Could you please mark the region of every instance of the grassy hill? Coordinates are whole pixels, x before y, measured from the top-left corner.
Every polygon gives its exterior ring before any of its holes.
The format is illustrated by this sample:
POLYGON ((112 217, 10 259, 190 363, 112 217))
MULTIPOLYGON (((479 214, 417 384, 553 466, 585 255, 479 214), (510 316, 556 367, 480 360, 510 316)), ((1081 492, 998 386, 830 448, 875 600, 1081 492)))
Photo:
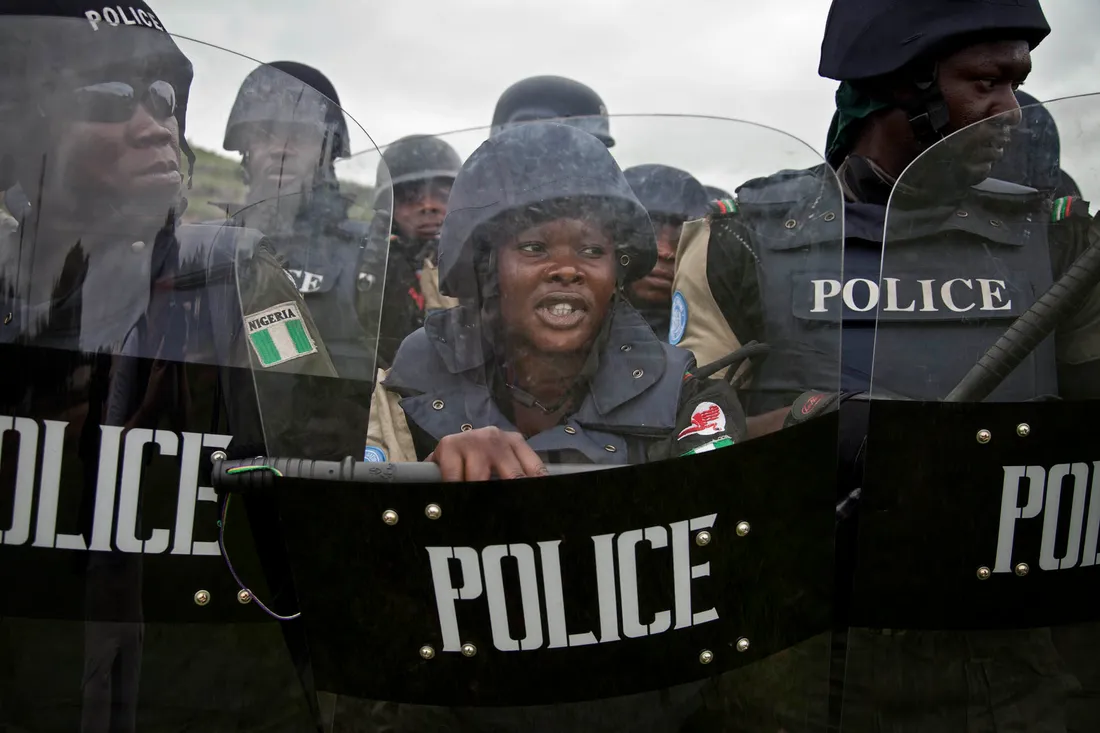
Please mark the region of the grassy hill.
MULTIPOLYGON (((184 222, 195 222, 216 220, 225 216, 225 211, 210 202, 242 202, 245 197, 245 186, 238 157, 229 157, 201 148, 194 148, 196 160, 192 189, 186 193, 189 204, 183 218, 184 222)), ((353 220, 370 221, 369 203, 373 200, 373 188, 342 180, 341 185, 342 192, 357 203, 348 212, 353 220)))

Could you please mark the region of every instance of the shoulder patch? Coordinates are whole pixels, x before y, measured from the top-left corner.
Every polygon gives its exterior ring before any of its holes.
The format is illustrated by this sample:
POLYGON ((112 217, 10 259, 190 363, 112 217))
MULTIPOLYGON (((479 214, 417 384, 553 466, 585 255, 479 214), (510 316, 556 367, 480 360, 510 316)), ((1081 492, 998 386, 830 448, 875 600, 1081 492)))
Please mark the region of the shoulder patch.
POLYGON ((370 446, 366 446, 364 453, 364 462, 386 462, 386 456, 384 451, 378 447, 370 446))
POLYGON ((243 317, 249 341, 261 364, 265 368, 275 366, 317 352, 317 346, 302 317, 298 303, 289 301, 243 317))
POLYGON ((681 454, 681 457, 689 456, 713 451, 722 448, 733 446, 735 442, 730 438, 724 437, 704 444, 687 452, 681 454))
POLYGON ((672 299, 670 323, 668 338, 671 345, 677 345, 682 339, 686 330, 689 314, 686 300, 680 291, 676 291, 672 299))
POLYGON ((697 404, 690 418, 691 424, 679 433, 678 440, 682 440, 690 436, 703 436, 724 433, 726 426, 726 418, 720 406, 708 401, 697 404))
POLYGON ((1090 207, 1088 201, 1083 201, 1080 197, 1070 196, 1057 199, 1053 202, 1051 214, 1051 222, 1058 222, 1074 216, 1084 217, 1088 217, 1090 207))
POLYGON ((732 199, 718 199, 710 203, 710 212, 712 216, 726 216, 736 214, 738 210, 736 202, 732 199))

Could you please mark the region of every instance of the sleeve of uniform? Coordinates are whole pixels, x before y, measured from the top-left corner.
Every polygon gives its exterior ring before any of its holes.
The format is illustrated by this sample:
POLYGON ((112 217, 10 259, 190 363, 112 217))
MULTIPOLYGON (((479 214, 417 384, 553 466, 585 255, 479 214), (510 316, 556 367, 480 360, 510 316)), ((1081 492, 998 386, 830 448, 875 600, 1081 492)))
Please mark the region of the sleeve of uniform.
POLYGON ((375 389, 372 397, 368 425, 365 457, 376 461, 401 462, 414 462, 418 460, 411 432, 399 403, 401 396, 387 390, 383 384, 388 372, 378 369, 375 389))
POLYGON ((439 289, 439 275, 437 266, 429 259, 424 259, 420 279, 420 286, 422 295, 424 299, 424 309, 426 314, 439 310, 444 310, 459 306, 458 299, 442 295, 439 289))
MULTIPOLYGON (((1063 397, 1071 399, 1092 399, 1100 397, 1100 287, 1094 287, 1070 312, 1066 320, 1059 326, 1056 337, 1060 390, 1063 397)), ((1089 203, 1075 197, 1065 197, 1055 201, 1052 216, 1051 248, 1055 278, 1060 278, 1079 256, 1095 242, 1100 241, 1100 224, 1089 216, 1089 203)))
POLYGON ((735 444, 744 440, 747 432, 745 415, 736 393, 725 379, 696 379, 692 373, 693 365, 684 376, 675 430, 666 441, 655 446, 650 452, 650 460, 657 460, 706 452, 735 444))
POLYGON ((736 205, 732 202, 723 201, 716 204, 722 210, 705 218, 685 224, 678 247, 669 342, 693 352, 698 364, 709 364, 737 350, 742 344, 761 337, 759 294, 754 259, 746 230, 736 222, 736 205))

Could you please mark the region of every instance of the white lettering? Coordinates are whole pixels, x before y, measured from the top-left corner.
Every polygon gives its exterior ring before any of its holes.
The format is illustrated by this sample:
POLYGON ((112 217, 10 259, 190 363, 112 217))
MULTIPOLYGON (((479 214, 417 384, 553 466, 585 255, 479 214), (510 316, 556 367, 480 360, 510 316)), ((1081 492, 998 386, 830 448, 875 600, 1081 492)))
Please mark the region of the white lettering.
POLYGON ((982 310, 987 311, 1004 311, 1011 310, 1012 304, 1010 300, 999 306, 994 305, 994 297, 999 301, 1003 301, 1003 290, 1006 286, 1005 281, 1001 280, 982 279, 980 278, 976 280, 979 284, 982 298, 982 310), (996 289, 992 288, 995 283, 998 287, 996 289))
POLYGON ((88 10, 85 14, 94 31, 98 31, 99 23, 102 19, 102 17, 97 11, 93 10, 88 10))
POLYGON ((857 312, 866 312, 876 307, 880 297, 878 284, 870 280, 860 278, 856 278, 845 283, 843 291, 843 299, 847 307, 857 312), (854 292, 857 283, 862 283, 866 284, 868 292, 867 303, 865 307, 858 307, 855 302, 854 292))
POLYGON ((918 280, 922 288, 922 303, 921 312, 936 312, 937 310, 934 304, 934 299, 933 288, 934 280, 918 280))
POLYGON ((599 609, 601 625, 600 636, 600 644, 619 640, 618 627, 617 602, 615 584, 615 573, 613 539, 615 534, 606 534, 593 537, 597 575, 597 585, 599 609))
POLYGON ((219 555, 220 551, 217 541, 203 541, 193 542, 194 520, 196 502, 201 501, 217 503, 217 495, 213 488, 208 486, 198 486, 198 478, 202 448, 226 449, 232 440, 232 436, 184 432, 179 484, 179 489, 173 546, 170 553, 182 555, 219 555))
POLYGON ((171 431, 136 428, 127 432, 124 447, 120 502, 115 541, 117 548, 122 552, 157 554, 166 552, 169 542, 169 531, 161 528, 153 529, 148 540, 143 541, 136 538, 137 517, 139 508, 144 445, 156 443, 162 456, 178 456, 179 437, 171 431))
POLYGON ((122 6, 116 6, 121 19, 125 25, 137 25, 137 22, 127 17, 124 10, 123 10, 122 6))
POLYGON ((161 31, 166 31, 161 25, 158 18, 153 14, 149 12, 149 18, 151 19, 153 26, 157 29, 161 31))
POLYGON ((118 476, 118 468, 121 439, 124 428, 120 426, 101 425, 101 439, 91 544, 90 549, 94 551, 111 551, 111 534, 118 476))
POLYGON ((1084 463, 1058 464, 1051 468, 1047 476, 1046 501, 1040 558, 1040 567, 1044 570, 1070 569, 1076 566, 1079 555, 1084 517, 1085 497, 1088 486, 1088 465, 1084 463), (1073 475, 1073 495, 1067 548, 1065 557, 1060 558, 1055 557, 1055 545, 1059 514, 1063 480, 1069 475, 1073 475))
POLYGON ((120 20, 115 10, 110 7, 105 7, 103 10, 103 17, 111 26, 118 27, 120 20))
POLYGON ((1046 470, 1038 466, 1004 466, 1004 472, 998 541, 994 571, 998 573, 1013 573, 1012 554, 1016 521, 1020 519, 1030 519, 1036 517, 1042 509, 1046 478, 1046 470), (1026 476, 1029 482, 1027 504, 1022 508, 1018 507, 1019 488, 1020 480, 1026 476))
POLYGON ((826 279, 824 280, 813 280, 814 292, 814 306, 811 312, 816 313, 822 313, 827 312, 825 301, 839 294, 841 290, 841 284, 838 280, 826 279))
POLYGON ((320 290, 324 277, 314 273, 308 272, 304 272, 302 276, 302 284, 299 289, 301 293, 311 293, 320 290))
POLYGON ((900 281, 898 278, 884 278, 886 285, 886 305, 883 311, 896 312, 911 312, 915 310, 916 301, 915 300, 906 307, 902 308, 898 308, 898 285, 900 281))
POLYGON ((39 491, 37 526, 33 546, 38 547, 77 550, 86 550, 85 538, 81 535, 57 534, 56 523, 60 493, 60 476, 64 444, 64 434, 67 422, 44 420, 45 430, 39 491))
POLYGON ((1091 489, 1088 518, 1084 544, 1082 551, 1081 567, 1092 566, 1100 562, 1100 558, 1097 554, 1098 540, 1100 540, 1100 461, 1093 462, 1091 489))
POLYGON ((598 643, 592 631, 575 634, 567 634, 559 551, 560 540, 539 542, 543 573, 544 590, 549 636, 548 648, 559 648, 590 645, 598 643))
POLYGON ((485 576, 485 590, 489 608, 490 620, 495 647, 501 651, 528 651, 541 648, 543 641, 538 583, 533 550, 528 544, 494 545, 485 548, 482 553, 482 563, 485 576), (519 567, 520 591, 526 637, 518 641, 512 637, 509 625, 502 571, 502 560, 506 555, 516 559, 519 567))
POLYGON ((617 539, 618 549, 620 589, 621 596, 623 632, 628 638, 638 638, 667 631, 671 625, 671 612, 666 610, 657 612, 652 623, 643 626, 639 618, 639 602, 638 579, 636 560, 636 546, 644 540, 654 549, 667 548, 668 540, 667 532, 664 527, 657 526, 639 530, 634 530, 622 533, 617 539))
POLYGON ((975 307, 973 303, 965 308, 958 308, 954 302, 951 290, 953 283, 962 283, 972 290, 973 288, 971 280, 967 279, 956 278, 946 281, 941 287, 941 297, 947 308, 954 312, 959 313, 967 312, 975 307))
POLYGON ((468 547, 426 547, 429 556, 443 643, 443 652, 460 652, 462 644, 458 626, 455 601, 476 599, 483 593, 479 555, 475 549, 468 547), (463 584, 462 588, 456 588, 450 570, 449 560, 453 558, 460 562, 463 584))
POLYGON ((0 450, 2 450, 2 439, 5 432, 13 430, 19 434, 19 447, 17 457, 15 481, 15 491, 12 521, 7 530, 0 530, 0 543, 11 545, 22 545, 29 539, 33 502, 35 472, 37 461, 38 435, 39 431, 37 423, 31 419, 19 417, 0 416, 0 450))
POLYGON ((671 524, 673 557, 676 630, 717 620, 718 616, 715 608, 696 613, 692 613, 691 580, 708 576, 710 572, 709 562, 691 566, 690 561, 690 532, 713 527, 717 514, 711 515, 671 524))
POLYGON ((134 10, 131 6, 131 11, 135 13, 135 15, 140 22, 148 27, 153 27, 149 17, 144 10, 140 9, 134 10))

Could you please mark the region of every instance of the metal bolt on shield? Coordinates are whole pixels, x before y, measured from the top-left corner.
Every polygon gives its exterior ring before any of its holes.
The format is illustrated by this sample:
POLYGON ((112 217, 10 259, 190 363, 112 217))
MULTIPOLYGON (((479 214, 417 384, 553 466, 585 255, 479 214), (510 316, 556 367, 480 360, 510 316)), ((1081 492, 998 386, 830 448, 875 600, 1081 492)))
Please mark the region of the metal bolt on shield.
POLYGON ((1029 436, 1031 431, 1030 426, 1026 423, 1022 423, 1018 425, 1016 430, 1019 437, 1023 437, 1025 438, 1029 436))
POLYGON ((1024 563, 1020 563, 1015 566, 1015 574, 1020 577, 1026 576, 1029 572, 1029 568, 1028 564, 1024 563))
POLYGON ((387 525, 392 526, 397 524, 399 518, 397 512, 391 509, 384 511, 382 515, 382 521, 387 525))
POLYGON ((468 658, 474 657, 477 653, 477 649, 475 645, 471 643, 464 643, 461 647, 461 651, 462 655, 468 658))
POLYGON ((751 529, 749 522, 745 521, 740 521, 736 526, 736 534, 741 537, 747 536, 750 533, 751 529))
POLYGON ((423 645, 419 650, 419 656, 425 660, 429 660, 433 659, 435 655, 435 651, 432 646, 427 645, 423 645))
POLYGON ((204 590, 198 590, 194 595, 194 601, 196 605, 203 606, 207 605, 210 601, 210 595, 208 591, 204 590))
POLYGON ((989 568, 984 566, 982 566, 977 569, 977 577, 981 580, 988 580, 991 576, 991 572, 989 568))
POLYGON ((978 431, 976 438, 980 444, 988 444, 991 440, 992 436, 990 431, 986 429, 982 429, 978 431))
POLYGON ((238 602, 242 604, 249 604, 252 600, 252 596, 251 592, 247 589, 241 589, 237 595, 238 602))
POLYGON ((699 655, 699 662, 705 665, 710 664, 714 658, 714 654, 709 650, 702 650, 699 655))
POLYGON ((750 640, 744 637, 742 637, 737 640, 736 645, 737 650, 742 653, 747 651, 750 647, 750 640))
POLYGON ((709 545, 712 539, 710 532, 704 530, 697 533, 695 542, 699 546, 705 546, 709 545))
POLYGON ((435 503, 427 505, 425 509, 425 515, 432 520, 436 520, 440 518, 442 513, 441 507, 435 503))

